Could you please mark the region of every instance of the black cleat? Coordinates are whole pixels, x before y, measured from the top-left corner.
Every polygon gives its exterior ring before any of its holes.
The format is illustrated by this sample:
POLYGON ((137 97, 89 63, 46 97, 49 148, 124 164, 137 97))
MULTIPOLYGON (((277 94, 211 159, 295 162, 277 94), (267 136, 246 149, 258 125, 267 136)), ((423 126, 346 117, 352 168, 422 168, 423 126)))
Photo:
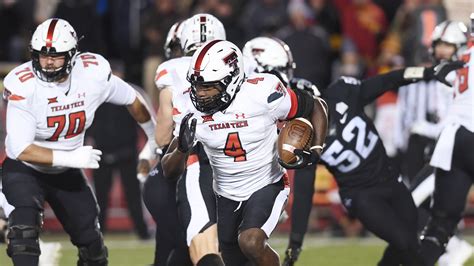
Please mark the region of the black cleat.
POLYGON ((285 252, 285 258, 283 262, 282 266, 294 266, 298 258, 301 251, 301 248, 288 248, 285 252))

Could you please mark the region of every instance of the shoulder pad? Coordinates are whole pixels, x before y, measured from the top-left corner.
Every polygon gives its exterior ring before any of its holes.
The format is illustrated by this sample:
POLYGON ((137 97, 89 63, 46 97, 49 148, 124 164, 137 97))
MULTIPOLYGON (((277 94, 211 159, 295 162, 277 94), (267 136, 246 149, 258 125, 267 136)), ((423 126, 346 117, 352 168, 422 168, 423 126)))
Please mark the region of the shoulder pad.
POLYGON ((82 73, 87 73, 89 79, 93 79, 102 81, 105 80, 109 80, 111 76, 111 68, 109 62, 102 56, 98 54, 92 53, 86 52, 88 53, 80 53, 76 58, 75 63, 74 70, 79 71, 82 73))
POLYGON ((265 73, 256 73, 247 78, 242 87, 249 91, 250 95, 254 95, 250 98, 260 102, 265 102, 265 104, 270 104, 281 97, 286 95, 287 91, 285 86, 281 82, 279 78, 274 75, 265 73))
POLYGON ((34 92, 35 84, 36 77, 32 69, 31 62, 27 62, 15 68, 9 72, 3 81, 4 86, 3 97, 6 100, 21 100, 25 99, 34 92))
POLYGON ((180 77, 176 77, 176 74, 171 74, 172 72, 177 73, 185 73, 181 76, 185 77, 187 73, 190 63, 192 57, 180 57, 178 58, 174 58, 166 61, 159 65, 155 77, 155 84, 158 89, 162 88, 166 86, 172 86, 177 81, 173 80, 180 77))

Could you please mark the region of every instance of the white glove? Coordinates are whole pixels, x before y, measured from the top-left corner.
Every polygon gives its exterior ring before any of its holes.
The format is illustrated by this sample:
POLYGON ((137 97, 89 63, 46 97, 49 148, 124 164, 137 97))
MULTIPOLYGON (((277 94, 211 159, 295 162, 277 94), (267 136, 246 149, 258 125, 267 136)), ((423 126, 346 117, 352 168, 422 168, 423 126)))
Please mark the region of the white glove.
POLYGON ((411 134, 415 134, 429 138, 435 139, 438 137, 439 133, 439 127, 435 124, 430 123, 425 121, 416 121, 412 126, 410 130, 411 134))
POLYGON ((155 140, 153 139, 150 141, 151 140, 147 141, 147 142, 139 154, 138 159, 141 160, 154 160, 159 152, 157 151, 159 150, 155 140))
POLYGON ((95 149, 91 146, 84 146, 71 151, 53 150, 53 161, 52 165, 56 167, 82 168, 88 168, 95 169, 99 168, 99 162, 101 159, 102 151, 95 149))

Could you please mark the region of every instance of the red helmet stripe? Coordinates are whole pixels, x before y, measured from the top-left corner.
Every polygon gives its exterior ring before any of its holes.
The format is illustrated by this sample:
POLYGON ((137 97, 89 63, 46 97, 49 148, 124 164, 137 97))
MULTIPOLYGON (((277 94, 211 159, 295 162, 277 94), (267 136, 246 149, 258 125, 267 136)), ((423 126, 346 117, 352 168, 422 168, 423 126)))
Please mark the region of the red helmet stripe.
POLYGON ((179 28, 181 25, 183 21, 179 21, 181 22, 177 22, 179 23, 177 24, 173 34, 173 38, 177 38, 177 36, 179 28))
POLYGON ((195 75, 199 75, 199 70, 204 57, 209 49, 216 43, 221 41, 223 40, 214 40, 206 44, 200 52, 200 53, 198 56, 194 67, 195 71, 195 75))
POLYGON ((46 41, 46 47, 52 47, 53 34, 54 34, 55 27, 58 21, 58 19, 53 19, 50 24, 48 29, 46 41))

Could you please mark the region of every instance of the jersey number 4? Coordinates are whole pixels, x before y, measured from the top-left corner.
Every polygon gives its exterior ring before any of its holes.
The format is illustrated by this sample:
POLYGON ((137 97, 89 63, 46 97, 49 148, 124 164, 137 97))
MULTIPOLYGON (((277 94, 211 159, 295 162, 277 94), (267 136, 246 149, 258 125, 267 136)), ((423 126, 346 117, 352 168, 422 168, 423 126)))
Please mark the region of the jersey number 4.
MULTIPOLYGON (((71 113, 68 116, 69 123, 67 133, 66 131, 65 140, 76 136, 80 134, 84 131, 85 125, 86 120, 85 111, 81 111, 77 112, 71 113)), ((49 141, 58 141, 61 133, 64 129, 66 124, 66 115, 61 115, 57 116, 52 116, 47 118, 47 127, 57 127, 54 133, 51 137, 46 140, 49 141)))
POLYGON ((351 120, 344 129, 342 133, 342 137, 345 142, 350 143, 356 136, 355 152, 351 150, 344 150, 344 145, 337 140, 335 140, 327 150, 323 153, 322 158, 325 161, 331 166, 337 166, 338 170, 344 173, 348 172, 356 168, 361 162, 361 158, 366 159, 370 154, 374 148, 379 137, 371 131, 366 132, 366 123, 359 117, 357 116, 351 120), (354 131, 358 131, 356 135, 354 131))
POLYGON ((234 162, 237 162, 246 161, 246 151, 242 148, 242 144, 238 132, 233 132, 228 134, 224 150, 224 154, 230 157, 234 157, 234 162))

